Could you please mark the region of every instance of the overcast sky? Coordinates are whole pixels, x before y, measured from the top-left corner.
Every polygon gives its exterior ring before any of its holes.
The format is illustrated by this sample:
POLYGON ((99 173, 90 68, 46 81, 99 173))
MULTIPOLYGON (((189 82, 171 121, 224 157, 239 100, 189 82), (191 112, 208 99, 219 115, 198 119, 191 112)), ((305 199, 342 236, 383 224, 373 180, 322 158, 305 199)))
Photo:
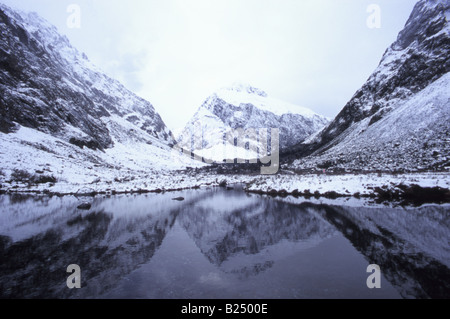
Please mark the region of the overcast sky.
POLYGON ((182 127, 207 97, 217 89, 235 82, 245 82, 266 91, 270 96, 310 108, 316 112, 333 118, 363 84, 377 66, 383 54, 405 24, 416 1, 412 0, 179 0, 0 0, 9 6, 27 11, 35 11, 56 26, 61 33, 67 35, 74 46, 86 54, 89 58, 109 75, 121 81, 126 87, 151 102, 171 129, 182 127), (66 10, 70 4, 77 4, 81 10, 81 28, 69 28, 66 21, 70 15, 66 10), (370 4, 377 4, 381 10, 381 28, 369 28, 366 21, 373 12, 366 12, 370 4))

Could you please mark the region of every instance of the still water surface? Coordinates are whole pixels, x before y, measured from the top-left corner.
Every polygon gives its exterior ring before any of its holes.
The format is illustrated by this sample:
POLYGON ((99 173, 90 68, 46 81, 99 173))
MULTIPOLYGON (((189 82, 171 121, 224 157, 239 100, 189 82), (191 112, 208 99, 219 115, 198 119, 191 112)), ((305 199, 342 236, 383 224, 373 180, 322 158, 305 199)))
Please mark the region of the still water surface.
POLYGON ((300 298, 450 298, 450 206, 432 205, 419 208, 373 208, 315 204, 302 200, 291 203, 269 197, 245 193, 239 190, 203 189, 164 194, 129 195, 95 198, 89 212, 76 209, 82 199, 71 197, 48 197, 0 196, 0 298, 149 298, 153 299, 184 298, 194 299, 205 298, 295 299, 300 298), (366 282, 369 275, 366 271, 369 264, 377 264, 382 268, 381 289, 368 289, 366 282), (67 289, 67 265, 76 264, 81 268, 81 289, 67 289), (175 201, 171 198, 184 197, 185 201, 175 201))

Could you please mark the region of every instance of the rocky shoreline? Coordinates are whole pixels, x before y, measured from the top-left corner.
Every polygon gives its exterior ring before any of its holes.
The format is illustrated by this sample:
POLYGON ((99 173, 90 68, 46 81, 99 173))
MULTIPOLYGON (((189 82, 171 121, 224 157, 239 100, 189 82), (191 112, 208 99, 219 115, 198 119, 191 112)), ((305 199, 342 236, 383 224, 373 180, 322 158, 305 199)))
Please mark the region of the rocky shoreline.
POLYGON ((279 190, 271 189, 270 191, 254 190, 245 190, 249 193, 268 195, 274 197, 285 197, 292 196, 296 198, 302 197, 306 199, 314 198, 319 199, 324 198, 333 200, 340 198, 367 198, 374 199, 376 203, 393 202, 412 205, 416 206, 424 204, 443 204, 450 203, 450 190, 439 187, 428 188, 417 185, 412 185, 408 186, 404 185, 396 185, 393 189, 381 188, 377 187, 372 194, 361 194, 357 193, 353 194, 340 194, 334 191, 331 191, 323 193, 317 192, 311 193, 309 190, 303 191, 296 190, 289 192, 283 189, 278 191, 279 190))
POLYGON ((231 188, 239 184, 243 185, 242 190, 248 193, 261 194, 277 197, 302 197, 306 199, 315 198, 315 199, 364 198, 372 199, 379 203, 386 202, 396 202, 417 205, 429 203, 441 204, 450 203, 450 179, 447 173, 436 174, 432 173, 382 176, 378 174, 358 175, 276 175, 272 176, 238 175, 221 175, 199 174, 194 170, 182 172, 178 172, 176 177, 165 175, 150 184, 146 178, 126 179, 126 182, 101 182, 86 184, 52 183, 31 185, 20 183, 3 183, 0 188, 0 194, 21 194, 55 196, 88 196, 106 195, 110 196, 126 194, 139 194, 176 192, 207 187, 220 187, 231 188))

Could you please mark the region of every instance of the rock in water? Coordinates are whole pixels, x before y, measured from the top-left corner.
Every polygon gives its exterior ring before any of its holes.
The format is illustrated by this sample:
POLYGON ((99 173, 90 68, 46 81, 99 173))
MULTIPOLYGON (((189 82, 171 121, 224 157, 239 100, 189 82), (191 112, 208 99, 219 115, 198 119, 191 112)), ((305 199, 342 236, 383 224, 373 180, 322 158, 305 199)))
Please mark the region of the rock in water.
POLYGON ((226 180, 222 180, 219 184, 220 187, 226 187, 227 185, 227 181, 226 180))

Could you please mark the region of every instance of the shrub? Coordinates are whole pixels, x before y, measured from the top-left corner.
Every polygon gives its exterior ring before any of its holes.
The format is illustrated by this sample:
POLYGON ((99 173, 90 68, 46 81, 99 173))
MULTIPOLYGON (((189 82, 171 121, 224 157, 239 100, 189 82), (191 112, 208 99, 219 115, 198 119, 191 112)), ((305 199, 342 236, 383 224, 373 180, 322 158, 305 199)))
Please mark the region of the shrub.
POLYGON ((30 173, 24 170, 16 169, 15 168, 11 175, 11 179, 12 181, 21 182, 28 182, 31 180, 32 176, 30 173))
POLYGON ((31 179, 31 182, 35 184, 56 183, 57 181, 57 179, 53 176, 38 175, 34 175, 31 179))
POLYGON ((332 165, 333 167, 333 163, 330 161, 324 161, 326 162, 319 163, 317 166, 318 168, 323 169, 327 169, 331 167, 332 165))
POLYGON ((36 174, 31 174, 25 170, 15 169, 11 175, 11 180, 17 182, 22 182, 30 184, 39 184, 52 183, 56 183, 57 179, 53 176, 40 175, 36 174))

